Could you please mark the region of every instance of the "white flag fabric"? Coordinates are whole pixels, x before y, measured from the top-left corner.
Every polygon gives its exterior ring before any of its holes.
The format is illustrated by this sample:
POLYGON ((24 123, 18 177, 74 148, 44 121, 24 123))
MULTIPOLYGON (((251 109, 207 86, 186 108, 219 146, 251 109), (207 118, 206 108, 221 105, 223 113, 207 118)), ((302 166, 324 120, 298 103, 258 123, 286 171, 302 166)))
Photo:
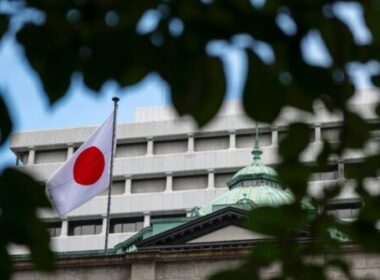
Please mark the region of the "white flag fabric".
POLYGON ((87 141, 83 143, 68 161, 65 162, 63 166, 59 168, 47 182, 47 192, 58 213, 62 216, 80 206, 109 187, 110 177, 111 156, 113 151, 112 146, 113 120, 113 112, 102 125, 91 135, 87 141))

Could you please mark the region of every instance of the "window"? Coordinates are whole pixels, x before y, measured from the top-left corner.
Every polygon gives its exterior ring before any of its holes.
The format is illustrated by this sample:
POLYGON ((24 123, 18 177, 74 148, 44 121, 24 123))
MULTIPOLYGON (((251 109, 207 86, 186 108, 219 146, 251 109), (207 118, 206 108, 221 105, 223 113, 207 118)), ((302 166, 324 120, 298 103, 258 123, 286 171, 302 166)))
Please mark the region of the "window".
POLYGON ((187 190, 198 189, 203 189, 207 188, 208 181, 208 177, 205 173, 205 175, 199 175, 185 176, 173 177, 173 191, 187 190))
POLYGON ((137 232, 141 230, 143 228, 144 224, 144 218, 142 217, 136 217, 132 218, 114 218, 110 220, 110 232, 112 233, 133 232, 137 232))
POLYGON ((217 173, 215 174, 214 183, 216 188, 220 188, 227 187, 227 182, 231 179, 234 174, 235 173, 217 173))
POLYGON ((371 123, 369 124, 371 132, 372 135, 375 136, 380 136, 380 123, 378 122, 376 123, 371 123))
POLYGON ((194 143, 194 147, 195 151, 208 151, 221 150, 228 149, 229 147, 229 136, 218 136, 216 137, 208 137, 196 138, 194 143))
POLYGON ((149 193, 162 192, 165 190, 166 186, 166 178, 151 178, 149 179, 132 179, 131 192, 132 193, 149 193))
MULTIPOLYGON (((281 142, 286 136, 287 135, 287 131, 285 130, 283 130, 278 132, 278 142, 281 142)), ((315 140, 315 128, 311 127, 313 128, 310 128, 310 142, 314 142, 315 140)))
POLYGON ((181 140, 176 140, 158 141, 154 142, 154 154, 160 155, 161 154, 168 154, 183 153, 187 151, 188 141, 187 139, 179 139, 181 140))
POLYGON ((339 141, 339 136, 341 129, 340 127, 322 127, 321 130, 321 136, 322 140, 326 140, 331 143, 335 143, 339 141))
POLYGON ((186 217, 186 213, 179 213, 175 214, 169 214, 153 215, 152 214, 151 219, 157 219, 174 218, 182 218, 186 217))
POLYGON ((334 180, 338 178, 339 176, 338 165, 334 164, 336 165, 330 165, 325 168, 326 169, 321 169, 315 168, 315 170, 312 174, 309 179, 311 181, 317 181, 334 180))
POLYGON ((35 158, 35 162, 36 164, 49 163, 55 163, 62 162, 66 161, 67 155, 67 149, 58 149, 54 150, 44 150, 36 151, 35 158))
MULTIPOLYGON (((254 147, 255 143, 255 138, 254 131, 250 132, 252 133, 246 134, 237 134, 236 137, 236 147, 239 148, 246 148, 250 147, 250 148, 254 147)), ((261 147, 266 146, 270 146, 272 143, 272 133, 270 132, 260 132, 259 137, 259 143, 261 147)))
POLYGON ((328 214, 340 219, 354 219, 358 217, 359 210, 361 207, 361 203, 359 202, 345 202, 343 203, 339 203, 327 205, 327 210, 328 214))
POLYGON ((147 143, 145 142, 141 143, 131 143, 117 144, 115 155, 116 158, 125 157, 141 156, 146 154, 147 150, 147 143))
POLYGON ((60 235, 61 233, 61 222, 49 222, 45 224, 48 232, 51 237, 56 237, 60 235))
POLYGON ((23 165, 27 164, 29 156, 29 152, 25 151, 26 152, 18 152, 19 165, 23 165))
MULTIPOLYGON (((117 195, 124 194, 125 188, 125 182, 124 180, 120 181, 122 180, 118 181, 114 181, 112 182, 111 195, 117 195)), ((107 196, 108 194, 108 187, 107 189, 100 193, 98 196, 107 196)))
POLYGON ((69 235, 73 236, 74 235, 92 235, 101 233, 102 227, 102 220, 98 219, 100 220, 79 221, 69 221, 69 235))

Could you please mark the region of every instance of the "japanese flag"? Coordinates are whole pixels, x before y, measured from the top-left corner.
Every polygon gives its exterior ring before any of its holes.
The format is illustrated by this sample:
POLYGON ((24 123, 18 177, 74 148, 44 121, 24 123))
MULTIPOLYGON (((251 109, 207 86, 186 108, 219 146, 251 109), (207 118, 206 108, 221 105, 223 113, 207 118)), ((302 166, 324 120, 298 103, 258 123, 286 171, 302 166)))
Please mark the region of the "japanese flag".
POLYGON ((103 124, 91 135, 87 141, 82 144, 69 160, 65 162, 63 166, 59 168, 47 182, 47 193, 60 216, 64 215, 83 204, 109 187, 110 179, 111 155, 113 152, 112 142, 113 124, 113 114, 111 114, 103 124))

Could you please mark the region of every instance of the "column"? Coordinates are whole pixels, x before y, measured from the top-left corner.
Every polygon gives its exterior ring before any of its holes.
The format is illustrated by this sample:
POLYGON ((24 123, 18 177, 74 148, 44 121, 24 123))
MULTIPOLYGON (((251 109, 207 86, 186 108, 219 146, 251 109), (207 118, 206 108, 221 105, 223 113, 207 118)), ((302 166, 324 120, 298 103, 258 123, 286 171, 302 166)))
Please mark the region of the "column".
POLYGON ((173 181, 173 177, 172 172, 167 172, 166 175, 166 187, 165 192, 172 192, 173 181))
POLYGON ((277 146, 278 144, 278 132, 277 127, 272 127, 272 144, 273 146, 277 146))
POLYGON ((126 175, 124 176, 125 180, 125 187, 124 194, 131 194, 132 177, 131 175, 126 175))
POLYGON ((315 129, 315 142, 320 142, 322 140, 321 133, 321 124, 316 124, 315 129))
POLYGON ((148 137, 147 140, 147 155, 149 156, 153 155, 153 137, 148 137))
POLYGON ((102 228, 101 235, 105 235, 106 233, 107 222, 107 218, 106 214, 103 214, 102 217, 102 228))
POLYGON ((208 184, 207 189, 211 189, 215 188, 214 175, 214 169, 208 169, 208 184))
POLYGON ((341 185, 342 187, 340 191, 340 195, 344 196, 349 195, 353 195, 353 191, 352 186, 350 188, 346 183, 346 181, 344 173, 344 163, 343 161, 339 161, 338 164, 338 176, 337 183, 341 185))
POLYGON ((68 143, 67 146, 68 146, 67 151, 67 159, 68 159, 73 155, 74 151, 74 147, 73 143, 68 143))
POLYGON ((345 178, 344 173, 344 163, 343 161, 339 161, 338 164, 338 178, 341 180, 345 178))
POLYGON ((63 217, 62 219, 61 232, 60 237, 67 237, 68 235, 68 221, 67 217, 63 217))
POLYGON ((234 130, 230 130, 232 131, 229 131, 229 149, 235 149, 236 147, 236 132, 234 130))
POLYGON ((188 147, 187 152, 194 152, 194 136, 191 132, 189 135, 188 133, 188 147))
POLYGON ((28 147, 29 151, 27 164, 30 165, 35 163, 35 147, 31 146, 32 147, 28 147))
POLYGON ((149 227, 150 225, 150 213, 148 212, 144 212, 144 227, 149 227))

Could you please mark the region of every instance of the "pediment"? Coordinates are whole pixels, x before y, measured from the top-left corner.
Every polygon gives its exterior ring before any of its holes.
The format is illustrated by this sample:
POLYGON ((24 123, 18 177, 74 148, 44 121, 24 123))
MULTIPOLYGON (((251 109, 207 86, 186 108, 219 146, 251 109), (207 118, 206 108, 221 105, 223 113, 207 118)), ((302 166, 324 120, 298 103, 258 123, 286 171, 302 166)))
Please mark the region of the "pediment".
POLYGON ((258 238, 258 236, 250 233, 244 226, 244 221, 247 212, 244 210, 231 207, 227 207, 205 216, 197 218, 189 222, 136 243, 136 247, 140 250, 171 248, 185 247, 197 243, 223 242, 226 241, 239 241, 241 237, 243 241, 250 240, 253 238, 258 238), (227 232, 232 234, 231 238, 228 238, 227 232))
MULTIPOLYGON (((256 233, 251 231, 245 227, 245 218, 248 211, 232 207, 227 207, 198 218, 166 231, 135 243, 138 251, 151 250, 168 250, 204 248, 215 248, 237 246, 249 246, 270 239, 271 237, 256 233)), ((300 231, 299 238, 305 240, 310 238, 308 231, 300 231)))
POLYGON ((245 228, 239 226, 233 225, 227 225, 227 226, 208 233, 188 241, 187 243, 199 243, 220 242, 231 241, 248 240, 252 240, 263 239, 267 238, 266 236, 258 233, 253 232, 245 228))

